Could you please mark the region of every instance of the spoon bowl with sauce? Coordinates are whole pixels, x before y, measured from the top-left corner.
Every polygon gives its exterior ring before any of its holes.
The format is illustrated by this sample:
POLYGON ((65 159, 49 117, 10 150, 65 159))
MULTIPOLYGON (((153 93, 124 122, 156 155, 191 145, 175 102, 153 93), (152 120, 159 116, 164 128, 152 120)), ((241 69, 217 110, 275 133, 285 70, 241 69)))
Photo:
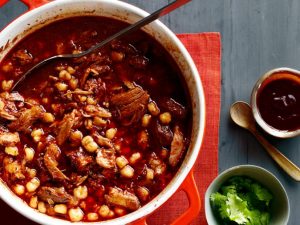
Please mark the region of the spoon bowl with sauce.
POLYGON ((288 138, 300 135, 300 71, 288 68, 278 68, 269 71, 266 73, 258 80, 253 89, 251 97, 251 104, 253 115, 256 121, 262 129, 273 136, 281 138, 288 138))

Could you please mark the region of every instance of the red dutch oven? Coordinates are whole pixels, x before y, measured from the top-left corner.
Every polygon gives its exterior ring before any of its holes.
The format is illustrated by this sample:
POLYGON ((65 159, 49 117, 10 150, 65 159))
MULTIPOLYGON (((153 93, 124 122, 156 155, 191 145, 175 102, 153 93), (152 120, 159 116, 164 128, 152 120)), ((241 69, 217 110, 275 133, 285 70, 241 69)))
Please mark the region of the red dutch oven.
MULTIPOLYGON (((165 48, 175 60, 182 72, 183 76, 188 88, 193 108, 193 122, 191 140, 190 145, 185 158, 177 173, 170 183, 160 194, 147 204, 136 211, 122 217, 97 223, 104 225, 123 224, 146 225, 147 217, 165 203, 172 195, 181 190, 185 191, 189 200, 189 206, 185 212, 171 224, 176 225, 188 224, 197 217, 201 207, 201 201, 193 175, 193 167, 197 158, 202 143, 205 125, 205 105, 203 87, 196 67, 190 55, 174 33, 159 21, 155 21, 142 29, 149 34, 165 47, 165 48)), ((54 21, 64 18, 75 16, 95 15, 108 17, 124 21, 129 23, 133 23, 150 14, 132 5, 116 0, 59 0, 50 2, 46 0, 21 0, 29 7, 29 11, 24 14, 15 20, 0 32, 0 60, 12 48, 14 44, 33 31, 54 21)), ((74 223, 56 218, 40 213, 36 210, 31 208, 19 198, 6 186, 4 182, 0 182, 0 197, 9 205, 17 211, 28 218, 38 223, 48 225, 70 225, 74 223)), ((75 223, 85 225, 96 223, 82 222, 75 223)), ((0 6, 7 1, 0 1, 0 6)))

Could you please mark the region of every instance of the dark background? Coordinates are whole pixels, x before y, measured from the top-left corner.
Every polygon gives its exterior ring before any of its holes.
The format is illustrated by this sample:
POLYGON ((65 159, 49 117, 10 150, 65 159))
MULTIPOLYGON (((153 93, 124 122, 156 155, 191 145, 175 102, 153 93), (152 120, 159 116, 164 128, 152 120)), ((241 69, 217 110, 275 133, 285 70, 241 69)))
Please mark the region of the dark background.
MULTIPOLYGON (((300 70, 300 0, 195 0, 160 20, 176 33, 192 33, 213 31, 221 33, 222 41, 222 84, 221 115, 219 147, 219 168, 220 172, 230 167, 241 164, 254 164, 265 168, 275 174, 285 187, 290 199, 291 212, 289 225, 299 225, 300 186, 282 171, 270 158, 263 149, 249 133, 233 125, 229 118, 229 108, 232 103, 238 100, 249 101, 252 88, 258 78, 268 70, 278 67, 291 67, 300 70)), ((300 137, 286 140, 280 140, 268 137, 271 142, 296 164, 300 166, 300 137)), ((12 0, 0 9, 0 29, 28 8, 17 0, 12 0)), ((126 0, 126 1, 150 12, 171 1, 163 0, 126 0)))

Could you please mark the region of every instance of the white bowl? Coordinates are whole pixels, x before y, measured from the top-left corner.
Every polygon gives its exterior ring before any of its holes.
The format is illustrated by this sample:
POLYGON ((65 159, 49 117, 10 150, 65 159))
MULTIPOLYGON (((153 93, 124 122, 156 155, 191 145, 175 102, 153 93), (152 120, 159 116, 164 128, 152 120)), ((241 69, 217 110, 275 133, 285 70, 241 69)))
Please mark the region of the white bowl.
POLYGON ((230 178, 234 176, 246 176, 251 178, 257 181, 267 188, 273 194, 273 198, 271 208, 271 220, 269 225, 287 225, 290 213, 290 209, 288 197, 286 192, 284 188, 278 179, 271 173, 265 169, 254 165, 240 165, 228 169, 223 172, 215 178, 208 188, 205 194, 205 211, 206 219, 209 225, 223 225, 218 223, 217 219, 213 212, 210 201, 210 195, 218 191, 222 184, 230 178))
MULTIPOLYGON (((161 43, 174 59, 181 70, 189 92, 192 103, 193 111, 193 123, 190 146, 188 150, 185 158, 178 172, 167 187, 155 198, 150 202, 138 210, 122 217, 102 222, 100 223, 104 225, 126 224, 135 221, 148 215, 158 208, 170 198, 177 190, 183 182, 191 170, 197 158, 203 138, 205 122, 205 105, 203 88, 195 65, 191 57, 183 45, 172 31, 171 31, 159 21, 155 21, 148 25, 143 30, 145 31, 161 43)), ((58 1, 53 1, 22 15, 6 27, 0 34, 0 59, 10 50, 13 45, 23 37, 34 30, 56 20, 74 16, 95 15, 109 17, 132 23, 150 14, 136 7, 121 1, 103 0, 60 0, 58 1)), ((19 198, 2 182, 0 182, 0 197, 8 204, 17 211, 32 220, 44 225, 70 225, 74 223, 45 215, 31 208, 19 198)), ((95 223, 79 222, 78 224, 93 224, 95 223)))

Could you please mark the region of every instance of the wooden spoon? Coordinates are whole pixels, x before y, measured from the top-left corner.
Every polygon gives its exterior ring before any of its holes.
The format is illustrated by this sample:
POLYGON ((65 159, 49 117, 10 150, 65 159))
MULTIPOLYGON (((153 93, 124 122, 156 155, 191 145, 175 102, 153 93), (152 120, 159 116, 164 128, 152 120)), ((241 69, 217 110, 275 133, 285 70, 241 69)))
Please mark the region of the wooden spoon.
POLYGON ((287 158, 277 149, 266 140, 258 131, 255 124, 255 120, 253 116, 251 108, 247 103, 239 101, 240 102, 236 102, 231 106, 230 110, 230 114, 233 121, 238 125, 250 131, 256 138, 264 147, 269 154, 282 169, 296 181, 300 181, 300 169, 292 162, 287 158))

